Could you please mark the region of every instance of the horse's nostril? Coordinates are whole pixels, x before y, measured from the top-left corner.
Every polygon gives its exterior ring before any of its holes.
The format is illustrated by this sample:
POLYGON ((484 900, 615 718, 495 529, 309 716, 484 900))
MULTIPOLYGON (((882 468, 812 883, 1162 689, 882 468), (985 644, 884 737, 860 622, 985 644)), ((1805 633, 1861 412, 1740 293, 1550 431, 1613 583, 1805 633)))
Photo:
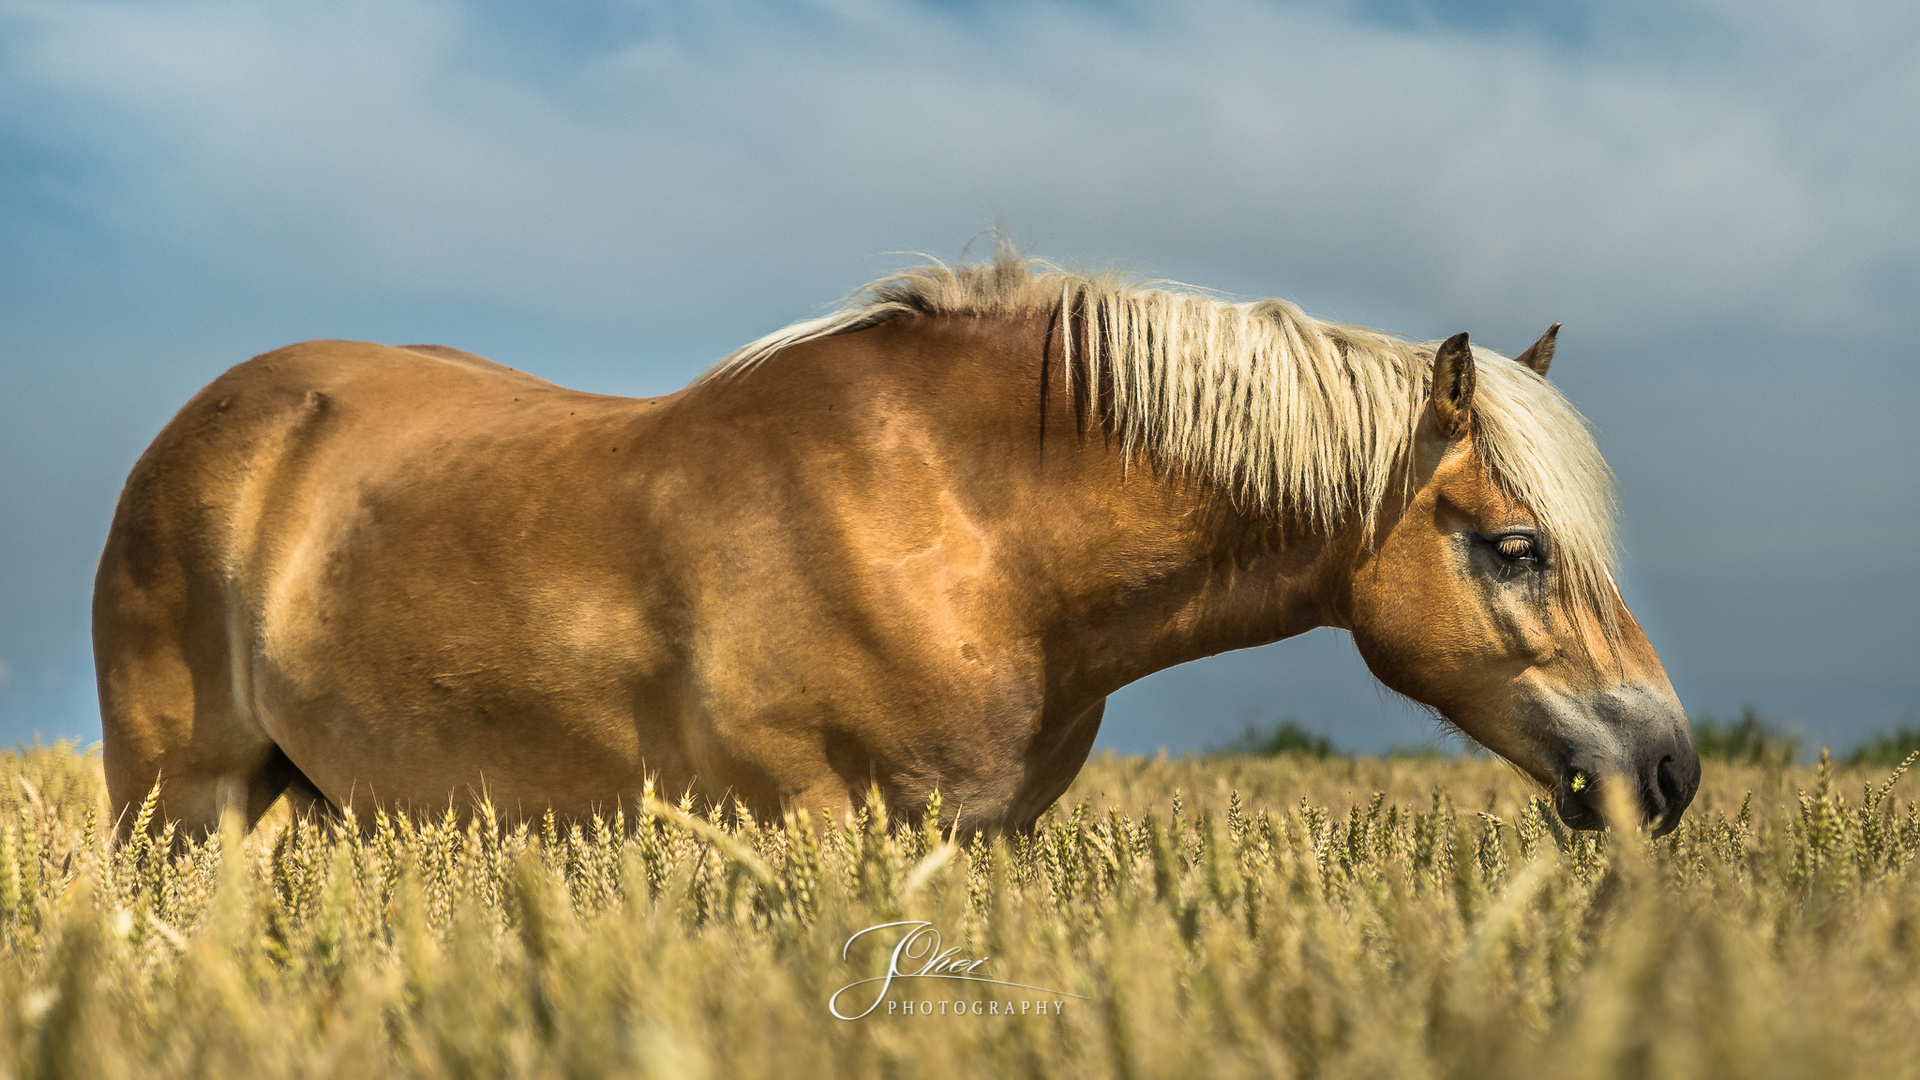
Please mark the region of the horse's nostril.
POLYGON ((1655 814, 1655 835, 1664 835, 1673 830, 1690 799, 1690 793, 1685 788, 1678 775, 1673 757, 1664 755, 1656 766, 1656 781, 1661 799, 1655 814))
POLYGON ((1567 826, 1577 829, 1598 829, 1604 827, 1604 819, 1600 809, 1597 777, 1583 769, 1572 768, 1562 775, 1554 795, 1554 805, 1562 820, 1567 826))
POLYGON ((1665 806, 1671 807, 1682 801, 1683 794, 1682 787, 1674 767, 1674 759, 1669 755, 1660 759, 1656 769, 1657 784, 1665 806))

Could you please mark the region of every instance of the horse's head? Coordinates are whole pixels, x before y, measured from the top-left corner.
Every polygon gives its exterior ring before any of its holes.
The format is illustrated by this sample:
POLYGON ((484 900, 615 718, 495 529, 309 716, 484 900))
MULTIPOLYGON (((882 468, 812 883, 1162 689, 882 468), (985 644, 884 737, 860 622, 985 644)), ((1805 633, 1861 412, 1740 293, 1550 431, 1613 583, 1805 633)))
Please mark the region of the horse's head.
POLYGON ((1582 521, 1580 501, 1607 503, 1604 468, 1575 412, 1534 376, 1545 374, 1558 325, 1514 363, 1483 358, 1479 372, 1464 332, 1436 349, 1429 402, 1419 419, 1405 481, 1380 517, 1372 543, 1361 547, 1352 581, 1350 629, 1370 669, 1391 688, 1439 710, 1447 720, 1554 791, 1555 808, 1568 825, 1589 829, 1603 824, 1602 800, 1610 790, 1624 793, 1659 833, 1674 828, 1699 785, 1699 759, 1687 719, 1656 654, 1626 608, 1606 568, 1605 527, 1582 521), (1528 400, 1506 401, 1499 416, 1490 389, 1517 390, 1528 400), (1576 476, 1555 476, 1556 456, 1571 450, 1576 476), (1570 446, 1551 446, 1557 431, 1570 446), (1541 413, 1565 413, 1541 423, 1541 413))

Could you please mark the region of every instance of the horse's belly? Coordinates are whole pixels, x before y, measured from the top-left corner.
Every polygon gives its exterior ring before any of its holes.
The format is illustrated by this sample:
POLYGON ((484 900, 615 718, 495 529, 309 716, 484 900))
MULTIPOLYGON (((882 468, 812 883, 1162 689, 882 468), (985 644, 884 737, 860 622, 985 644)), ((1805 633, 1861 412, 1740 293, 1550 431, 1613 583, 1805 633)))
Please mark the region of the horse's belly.
POLYGON ((329 799, 444 810, 449 793, 487 794, 503 811, 580 813, 634 799, 649 773, 670 781, 686 774, 678 670, 648 596, 600 570, 568 572, 557 555, 540 568, 517 561, 512 540, 504 538, 477 566, 442 548, 439 559, 402 559, 381 551, 338 552, 304 575, 288 574, 263 609, 250 681, 257 722, 329 799))
POLYGON ((366 677, 340 681, 330 693, 302 693, 314 680, 272 679, 261 695, 261 726, 330 800, 439 810, 450 796, 485 794, 506 812, 537 813, 550 807, 571 814, 635 798, 648 771, 672 770, 678 755, 671 739, 647 739, 619 694, 555 696, 480 686, 442 690, 444 679, 429 693, 408 692, 408 679, 395 678, 378 685, 366 677))

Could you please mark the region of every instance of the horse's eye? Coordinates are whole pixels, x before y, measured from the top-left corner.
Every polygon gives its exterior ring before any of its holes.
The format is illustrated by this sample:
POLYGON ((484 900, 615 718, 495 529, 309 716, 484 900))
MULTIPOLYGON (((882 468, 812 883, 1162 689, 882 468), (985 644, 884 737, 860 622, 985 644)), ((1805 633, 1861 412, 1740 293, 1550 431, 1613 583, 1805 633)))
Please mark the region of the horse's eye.
POLYGON ((1536 558, 1534 542, 1531 538, 1519 535, 1510 535, 1501 538, 1495 542, 1496 549, 1502 557, 1514 561, 1532 561, 1536 558))

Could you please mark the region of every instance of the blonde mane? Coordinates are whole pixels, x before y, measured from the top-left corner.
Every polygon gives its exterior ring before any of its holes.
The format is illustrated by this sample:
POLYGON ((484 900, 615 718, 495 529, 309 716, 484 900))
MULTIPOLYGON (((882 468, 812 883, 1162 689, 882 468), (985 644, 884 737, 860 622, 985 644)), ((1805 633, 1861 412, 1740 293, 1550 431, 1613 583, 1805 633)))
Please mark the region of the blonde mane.
MULTIPOLYGON (((702 378, 710 383, 748 371, 790 346, 918 315, 965 314, 990 317, 1067 313, 1067 376, 1103 392, 1103 412, 1125 453, 1144 453, 1169 472, 1208 479, 1257 512, 1291 513, 1324 530, 1348 520, 1374 521, 1427 402, 1434 348, 1374 330, 1316 320, 1282 299, 1234 303, 1174 282, 1133 282, 1115 273, 1078 274, 1002 249, 995 261, 950 267, 937 263, 901 271, 863 287, 836 312, 784 328, 736 351, 702 378)), ((1475 347, 1474 431, 1477 451, 1494 479, 1531 510, 1548 539, 1565 598, 1598 615, 1612 636, 1613 481, 1585 419, 1546 379, 1509 358, 1475 347)))

